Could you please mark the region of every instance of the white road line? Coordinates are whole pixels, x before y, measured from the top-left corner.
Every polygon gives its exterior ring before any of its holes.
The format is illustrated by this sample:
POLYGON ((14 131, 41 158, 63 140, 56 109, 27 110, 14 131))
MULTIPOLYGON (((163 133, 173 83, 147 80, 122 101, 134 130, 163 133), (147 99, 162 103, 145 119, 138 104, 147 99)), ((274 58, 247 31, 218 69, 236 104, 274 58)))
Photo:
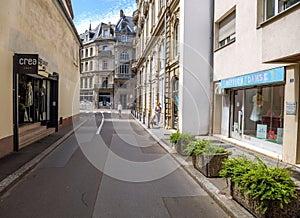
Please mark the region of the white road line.
POLYGON ((96 133, 98 135, 99 135, 102 129, 102 127, 104 123, 104 115, 102 111, 100 111, 102 116, 101 124, 100 125, 96 133))

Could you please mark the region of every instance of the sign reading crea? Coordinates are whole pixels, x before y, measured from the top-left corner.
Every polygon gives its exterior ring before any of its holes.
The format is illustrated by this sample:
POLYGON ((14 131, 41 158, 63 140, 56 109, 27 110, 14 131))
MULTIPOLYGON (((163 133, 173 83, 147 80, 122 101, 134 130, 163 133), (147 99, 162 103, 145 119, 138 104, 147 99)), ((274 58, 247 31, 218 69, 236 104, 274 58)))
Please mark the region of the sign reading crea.
POLYGON ((15 54, 16 57, 15 62, 19 74, 37 74, 38 72, 39 59, 38 54, 15 54))

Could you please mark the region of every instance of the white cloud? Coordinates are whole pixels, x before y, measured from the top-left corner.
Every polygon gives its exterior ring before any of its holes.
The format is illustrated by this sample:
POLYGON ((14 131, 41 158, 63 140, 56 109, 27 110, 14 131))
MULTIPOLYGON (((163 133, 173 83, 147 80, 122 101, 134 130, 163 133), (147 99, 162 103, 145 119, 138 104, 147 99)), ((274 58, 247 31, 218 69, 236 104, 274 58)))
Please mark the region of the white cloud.
POLYGON ((84 14, 76 15, 75 13, 75 18, 74 23, 76 27, 79 34, 83 33, 89 28, 90 22, 93 30, 93 28, 94 28, 102 22, 106 23, 111 22, 112 24, 116 24, 119 20, 120 10, 123 9, 125 15, 132 16, 133 11, 136 10, 136 3, 132 3, 131 5, 127 5, 125 8, 121 8, 125 6, 124 1, 123 2, 119 1, 118 0, 112 8, 108 8, 109 13, 108 11, 106 14, 102 14, 93 12, 89 12, 84 14))

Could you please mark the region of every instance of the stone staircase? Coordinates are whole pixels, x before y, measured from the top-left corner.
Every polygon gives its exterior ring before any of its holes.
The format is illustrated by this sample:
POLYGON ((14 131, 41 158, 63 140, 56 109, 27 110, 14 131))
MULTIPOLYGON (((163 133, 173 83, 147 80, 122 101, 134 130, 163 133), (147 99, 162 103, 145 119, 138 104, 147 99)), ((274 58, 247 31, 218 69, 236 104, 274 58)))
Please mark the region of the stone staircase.
POLYGON ((26 146, 32 143, 48 136, 49 135, 54 133, 55 132, 55 128, 47 128, 47 126, 42 126, 40 122, 38 122, 36 123, 24 125, 19 127, 19 148, 25 147, 26 146))

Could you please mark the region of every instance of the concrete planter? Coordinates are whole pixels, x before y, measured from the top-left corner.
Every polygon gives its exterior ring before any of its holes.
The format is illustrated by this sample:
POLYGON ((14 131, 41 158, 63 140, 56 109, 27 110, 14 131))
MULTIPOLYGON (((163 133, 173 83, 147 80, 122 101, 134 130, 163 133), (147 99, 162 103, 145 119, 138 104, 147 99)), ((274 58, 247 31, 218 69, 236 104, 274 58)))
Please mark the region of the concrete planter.
POLYGON ((177 152, 178 153, 183 156, 187 156, 188 154, 189 153, 185 152, 185 148, 186 150, 188 143, 189 145, 190 140, 183 139, 179 139, 177 143, 175 144, 175 148, 177 152))
POLYGON ((280 205, 278 201, 267 201, 268 209, 265 214, 263 214, 261 209, 257 210, 260 204, 260 201, 256 199, 254 201, 250 196, 246 194, 241 192, 239 188, 234 184, 236 183, 231 182, 230 188, 231 194, 234 200, 235 200, 244 207, 255 216, 261 218, 278 218, 295 218, 300 217, 300 190, 297 186, 296 191, 297 199, 292 199, 292 201, 288 204, 284 204, 284 206, 282 210, 280 207, 280 205))
POLYGON ((220 170, 223 168, 223 164, 222 163, 224 159, 228 158, 228 154, 224 153, 220 153, 222 154, 206 155, 192 155, 192 158, 193 166, 198 170, 204 175, 207 177, 220 177, 219 174, 220 170))

